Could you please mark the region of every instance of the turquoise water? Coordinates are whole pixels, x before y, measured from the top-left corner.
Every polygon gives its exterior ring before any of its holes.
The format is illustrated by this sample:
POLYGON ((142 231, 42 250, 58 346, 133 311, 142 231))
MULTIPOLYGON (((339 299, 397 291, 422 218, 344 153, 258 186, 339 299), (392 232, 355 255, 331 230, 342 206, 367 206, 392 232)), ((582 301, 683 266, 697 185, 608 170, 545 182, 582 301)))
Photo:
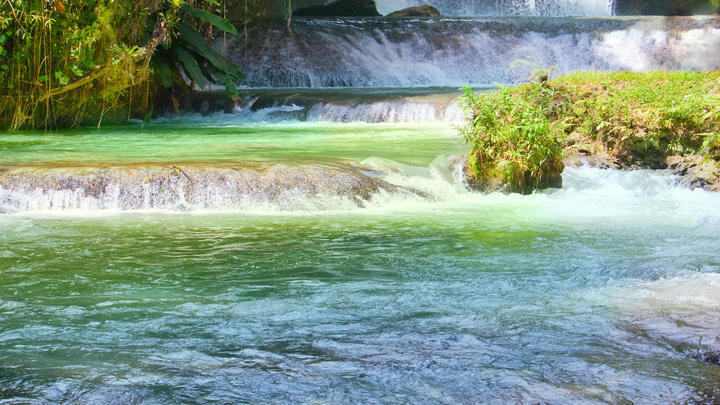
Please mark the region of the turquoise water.
POLYGON ((142 165, 163 165, 168 163, 218 166, 258 162, 290 162, 295 163, 350 159, 359 161, 371 156, 392 159, 401 163, 427 165, 440 154, 458 154, 467 150, 450 123, 427 122, 421 125, 406 123, 393 124, 288 122, 278 123, 233 122, 231 114, 217 115, 191 117, 190 122, 178 119, 165 124, 136 125, 100 131, 86 130, 65 130, 51 135, 39 134, 0 134, 0 170, 22 167, 84 167, 142 165))
MULTIPOLYGON (((0 164, 8 174, 30 166, 35 176, 57 166, 69 171, 96 166, 229 166, 279 162, 317 165, 353 161, 372 170, 389 183, 422 191, 416 195, 386 190, 352 206, 327 196, 301 194, 281 205, 247 209, 242 206, 137 209, 10 209, 0 217, 0 399, 4 403, 550 403, 658 403, 717 400, 720 368, 691 358, 702 336, 704 349, 712 348, 720 326, 720 195, 676 186, 673 178, 663 173, 565 169, 563 190, 550 190, 529 196, 473 193, 465 190, 448 162, 467 150, 449 123, 359 124, 284 123, 196 125, 180 120, 157 125, 52 134, 0 135, 0 164), (313 209, 301 204, 304 199, 325 199, 327 203, 313 209)), ((16 194, 0 189, 0 207, 16 194)), ((51 194, 34 192, 22 198, 45 199, 51 194)))

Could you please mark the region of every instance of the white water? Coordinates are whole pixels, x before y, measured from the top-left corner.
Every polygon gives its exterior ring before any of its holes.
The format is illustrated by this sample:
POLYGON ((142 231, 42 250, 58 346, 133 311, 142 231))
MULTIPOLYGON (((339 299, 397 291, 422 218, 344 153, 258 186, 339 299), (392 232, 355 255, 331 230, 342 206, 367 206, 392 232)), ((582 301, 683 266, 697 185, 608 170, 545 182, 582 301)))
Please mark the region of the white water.
POLYGON ((464 112, 457 101, 442 103, 431 103, 408 101, 382 101, 369 103, 343 104, 329 102, 325 103, 320 102, 306 107, 298 106, 293 104, 270 107, 253 110, 252 105, 242 108, 237 108, 234 114, 230 115, 220 114, 217 118, 222 121, 245 122, 274 122, 291 120, 321 122, 339 122, 348 123, 353 122, 376 123, 427 122, 442 122, 461 123, 464 116, 464 112))
POLYGON ((387 21, 299 21, 295 23, 296 36, 291 40, 269 33, 246 51, 241 48, 229 52, 246 73, 248 85, 256 87, 365 87, 484 86, 525 80, 534 68, 555 66, 557 75, 577 71, 595 70, 601 71, 704 70, 720 68, 720 31, 709 18, 662 19, 653 17, 640 18, 528 20, 498 19, 490 21, 447 19, 429 21, 415 20, 387 21), (512 62, 522 59, 532 60, 532 66, 526 69, 510 69, 512 62))
POLYGON ((385 15, 401 9, 428 4, 436 8, 443 16, 477 16, 500 15, 546 16, 608 16, 613 15, 615 7, 615 0, 498 0, 494 1, 480 0, 376 0, 376 5, 379 13, 385 15))
MULTIPOLYGON (((706 269, 678 270, 654 281, 632 280, 624 280, 622 285, 615 285, 600 290, 594 294, 596 299, 606 302, 624 318, 656 337, 662 337, 675 341, 695 345, 703 338, 706 345, 719 349, 720 343, 712 341, 720 329, 720 275, 717 268, 710 267, 706 269)), ((702 249, 704 245, 700 243, 695 246, 687 246, 686 249, 702 249)), ((685 254, 692 253, 685 250, 685 254)))
POLYGON ((427 103, 405 102, 380 102, 378 103, 363 103, 355 105, 342 105, 330 103, 321 103, 314 105, 308 110, 306 120, 311 121, 354 122, 367 122, 371 123, 384 122, 407 122, 440 121, 459 122, 463 117, 463 110, 455 103, 446 106, 427 103))
POLYGON ((116 212, 120 210, 140 211, 163 210, 178 212, 226 212, 256 214, 331 214, 355 212, 390 214, 394 212, 430 211, 439 216, 455 210, 499 210, 497 220, 502 222, 504 215, 519 216, 529 223, 548 222, 575 224, 580 223, 631 229, 648 226, 671 226, 695 228, 700 232, 720 232, 720 193, 692 190, 676 183, 676 178, 663 172, 602 170, 589 168, 566 168, 563 174, 564 188, 542 191, 529 196, 498 193, 486 194, 471 192, 464 187, 458 166, 452 167, 451 157, 438 157, 428 168, 401 164, 386 159, 370 158, 362 162, 362 166, 373 169, 371 175, 404 188, 396 191, 376 191, 368 199, 314 192, 310 189, 300 187, 284 189, 278 192, 250 191, 246 194, 238 193, 237 183, 221 181, 204 185, 205 191, 189 202, 185 195, 186 182, 181 178, 161 184, 140 184, 121 193, 123 186, 109 183, 100 196, 87 196, 83 188, 14 190, 0 188, 0 210, 11 213, 95 211, 116 212))

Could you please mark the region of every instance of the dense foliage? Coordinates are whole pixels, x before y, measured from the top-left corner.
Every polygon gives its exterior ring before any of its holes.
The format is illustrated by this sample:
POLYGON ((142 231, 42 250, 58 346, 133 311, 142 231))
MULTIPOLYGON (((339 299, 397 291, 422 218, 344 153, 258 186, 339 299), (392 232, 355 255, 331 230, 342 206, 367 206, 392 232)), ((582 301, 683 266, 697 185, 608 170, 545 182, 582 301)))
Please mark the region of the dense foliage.
POLYGON ((108 113, 114 117, 126 117, 147 111, 151 84, 157 82, 169 87, 187 86, 180 73, 202 86, 208 81, 222 83, 232 92, 241 75, 235 66, 206 44, 213 37, 213 27, 232 34, 236 31, 228 21, 217 15, 220 5, 216 0, 195 1, 192 5, 184 0, 147 0, 143 1, 117 0, 0 0, 0 126, 12 129, 79 125, 90 119, 99 124, 108 113))
POLYGON ((465 101, 470 120, 462 130, 466 140, 473 146, 469 164, 472 171, 480 178, 503 176, 505 182, 520 182, 523 174, 536 177, 545 173, 548 163, 561 158, 562 150, 574 146, 604 149, 609 155, 623 164, 657 168, 664 167, 666 156, 698 154, 720 162, 720 71, 705 72, 657 72, 643 73, 621 72, 608 73, 600 72, 577 73, 540 83, 531 83, 516 87, 504 87, 488 95, 466 94, 465 101))
MULTIPOLYGON (((537 104, 534 100, 517 96, 517 90, 509 87, 502 87, 496 92, 489 95, 474 95, 470 89, 466 89, 464 103, 469 115, 467 125, 461 129, 466 141, 472 145, 472 150, 469 156, 469 166, 481 188, 491 190, 505 186, 508 190, 526 193, 530 192, 542 184, 544 177, 558 175, 563 171, 562 158, 562 148, 556 139, 542 105, 537 104)), ((533 93, 544 94, 550 91, 543 83, 532 83, 522 87, 533 93)))
POLYGON ((549 119, 554 123, 555 131, 566 144, 585 141, 596 141, 624 163, 652 164, 652 160, 662 159, 668 155, 701 154, 720 161, 720 71, 709 72, 584 73, 565 76, 549 83, 549 87, 553 94, 550 98, 527 92, 519 94, 543 106, 549 119))

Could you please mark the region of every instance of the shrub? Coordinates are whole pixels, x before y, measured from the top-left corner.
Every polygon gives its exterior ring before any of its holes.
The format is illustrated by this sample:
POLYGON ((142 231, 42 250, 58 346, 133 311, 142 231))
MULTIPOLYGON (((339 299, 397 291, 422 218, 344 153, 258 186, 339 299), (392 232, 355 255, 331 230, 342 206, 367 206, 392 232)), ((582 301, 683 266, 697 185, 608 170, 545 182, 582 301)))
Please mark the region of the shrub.
POLYGON ((466 141, 472 145, 472 150, 469 156, 469 167, 473 175, 472 181, 477 187, 487 191, 502 189, 513 192, 530 193, 535 189, 551 186, 559 186, 561 182, 560 174, 564 167, 562 163, 562 148, 555 138, 545 111, 546 103, 539 100, 547 100, 551 95, 551 90, 541 83, 533 83, 523 86, 523 90, 527 92, 524 97, 517 97, 516 89, 504 87, 489 95, 474 95, 469 87, 465 89, 463 100, 469 118, 466 126, 461 131, 466 141))
POLYGON ((619 166, 634 166, 664 169, 667 157, 674 155, 699 155, 720 163, 720 71, 701 72, 588 72, 571 74, 549 81, 530 83, 515 87, 503 87, 489 94, 474 94, 467 88, 463 98, 468 120, 460 132, 472 147, 468 163, 471 174, 470 183, 485 190, 504 189, 526 193, 538 188, 560 185, 563 151, 584 148, 593 145, 594 150, 604 150, 619 166))

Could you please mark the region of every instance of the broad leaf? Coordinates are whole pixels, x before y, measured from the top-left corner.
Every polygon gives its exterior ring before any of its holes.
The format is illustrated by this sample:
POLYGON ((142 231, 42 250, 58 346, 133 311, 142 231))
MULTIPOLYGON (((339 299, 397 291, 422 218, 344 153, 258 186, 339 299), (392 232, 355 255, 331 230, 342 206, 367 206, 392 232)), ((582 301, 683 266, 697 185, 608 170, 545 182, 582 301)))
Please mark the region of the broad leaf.
POLYGON ((181 21, 177 26, 179 32, 183 40, 185 40, 197 54, 206 59, 214 66, 234 80, 241 80, 243 76, 242 72, 228 59, 208 46, 201 34, 193 27, 185 21, 181 21))
POLYGON ((217 15, 211 13, 205 10, 197 9, 186 4, 182 5, 182 10, 189 15, 195 18, 197 18, 209 23, 219 29, 225 32, 235 35, 237 34, 237 30, 232 23, 228 20, 217 15))
POLYGON ((195 59, 188 51, 183 48, 179 46, 175 48, 175 52, 178 59, 182 65, 185 72, 199 87, 204 88, 206 85, 206 79, 200 67, 195 59))

